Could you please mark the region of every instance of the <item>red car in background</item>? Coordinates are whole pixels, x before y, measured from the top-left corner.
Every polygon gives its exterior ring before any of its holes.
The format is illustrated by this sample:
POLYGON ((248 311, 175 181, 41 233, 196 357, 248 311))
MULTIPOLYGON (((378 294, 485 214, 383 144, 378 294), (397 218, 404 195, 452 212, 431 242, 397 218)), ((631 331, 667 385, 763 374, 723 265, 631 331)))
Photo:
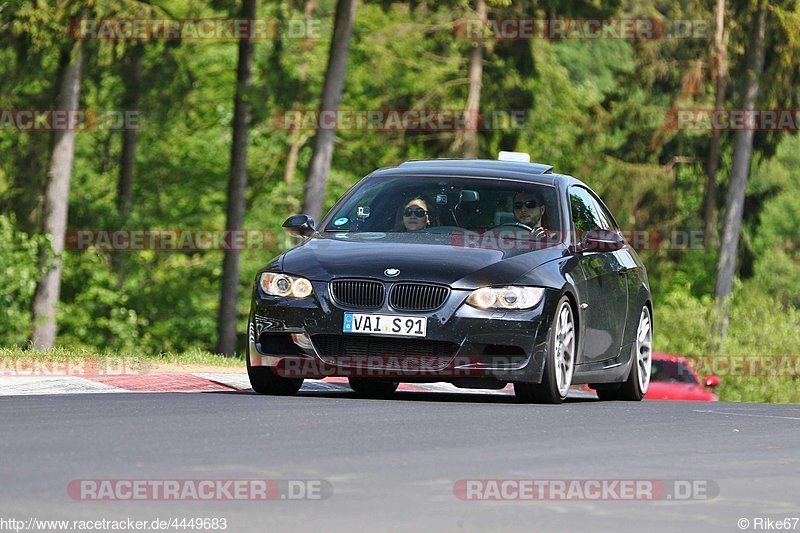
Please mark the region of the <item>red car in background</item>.
POLYGON ((702 382, 690 363, 684 357, 668 354, 654 353, 652 360, 651 378, 648 390, 643 399, 648 400, 673 400, 696 401, 718 401, 718 397, 707 389, 719 386, 720 378, 712 375, 707 377, 702 382))

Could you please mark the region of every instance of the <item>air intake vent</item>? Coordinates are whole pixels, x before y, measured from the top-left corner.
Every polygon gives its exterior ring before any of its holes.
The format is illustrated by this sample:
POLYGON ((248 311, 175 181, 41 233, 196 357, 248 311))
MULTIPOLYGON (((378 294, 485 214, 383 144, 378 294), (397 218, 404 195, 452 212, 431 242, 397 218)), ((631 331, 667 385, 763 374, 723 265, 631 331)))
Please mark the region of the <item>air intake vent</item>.
POLYGON ((351 307, 368 308, 377 308, 382 306, 384 300, 385 290, 383 283, 378 281, 364 280, 335 280, 330 282, 330 289, 331 295, 335 301, 343 305, 351 307))
POLYGON ((390 295, 390 305, 397 310, 424 311, 433 310, 442 306, 447 298, 449 293, 449 288, 436 285, 412 283, 398 283, 392 289, 390 295))
POLYGON ((345 366, 387 368, 416 371, 441 370, 451 362, 459 346, 452 342, 427 340, 354 335, 337 335, 321 334, 312 336, 312 341, 322 357, 345 358, 337 363, 345 366))

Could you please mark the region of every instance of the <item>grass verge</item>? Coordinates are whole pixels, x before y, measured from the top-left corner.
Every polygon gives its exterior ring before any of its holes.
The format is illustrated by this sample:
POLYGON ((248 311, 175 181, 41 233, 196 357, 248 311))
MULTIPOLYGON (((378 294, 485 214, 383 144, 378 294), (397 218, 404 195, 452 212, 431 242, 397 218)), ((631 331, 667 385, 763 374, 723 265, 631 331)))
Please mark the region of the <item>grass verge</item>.
POLYGON ((38 350, 27 347, 12 346, 8 347, 0 347, 0 373, 29 368, 33 365, 44 372, 50 369, 55 370, 59 368, 69 371, 71 369, 78 373, 81 367, 126 369, 143 371, 155 367, 218 367, 222 369, 242 369, 244 365, 243 356, 229 357, 199 350, 182 353, 135 354, 123 353, 99 353, 89 350, 58 348, 47 350, 38 350))

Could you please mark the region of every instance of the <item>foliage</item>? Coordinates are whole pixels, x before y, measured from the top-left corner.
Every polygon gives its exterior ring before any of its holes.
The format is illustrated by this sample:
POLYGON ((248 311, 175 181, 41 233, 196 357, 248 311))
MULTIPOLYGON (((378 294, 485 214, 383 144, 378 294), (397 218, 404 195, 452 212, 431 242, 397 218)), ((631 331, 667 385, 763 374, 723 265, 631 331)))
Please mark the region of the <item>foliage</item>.
POLYGON ((39 247, 46 244, 45 240, 37 236, 32 237, 23 232, 14 229, 14 218, 0 214, 0 277, 3 281, 0 286, 0 346, 23 341, 30 335, 31 329, 30 303, 33 297, 39 272, 37 265, 39 247))

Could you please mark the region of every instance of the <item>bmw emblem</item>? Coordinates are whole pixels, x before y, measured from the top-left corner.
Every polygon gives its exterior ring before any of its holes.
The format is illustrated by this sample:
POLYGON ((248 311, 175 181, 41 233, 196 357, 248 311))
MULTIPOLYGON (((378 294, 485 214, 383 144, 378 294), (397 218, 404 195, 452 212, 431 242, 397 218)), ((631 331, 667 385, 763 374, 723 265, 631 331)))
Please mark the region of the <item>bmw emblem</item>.
POLYGON ((398 276, 400 272, 399 269, 393 268, 389 268, 385 270, 384 269, 384 274, 389 277, 394 277, 398 276))

